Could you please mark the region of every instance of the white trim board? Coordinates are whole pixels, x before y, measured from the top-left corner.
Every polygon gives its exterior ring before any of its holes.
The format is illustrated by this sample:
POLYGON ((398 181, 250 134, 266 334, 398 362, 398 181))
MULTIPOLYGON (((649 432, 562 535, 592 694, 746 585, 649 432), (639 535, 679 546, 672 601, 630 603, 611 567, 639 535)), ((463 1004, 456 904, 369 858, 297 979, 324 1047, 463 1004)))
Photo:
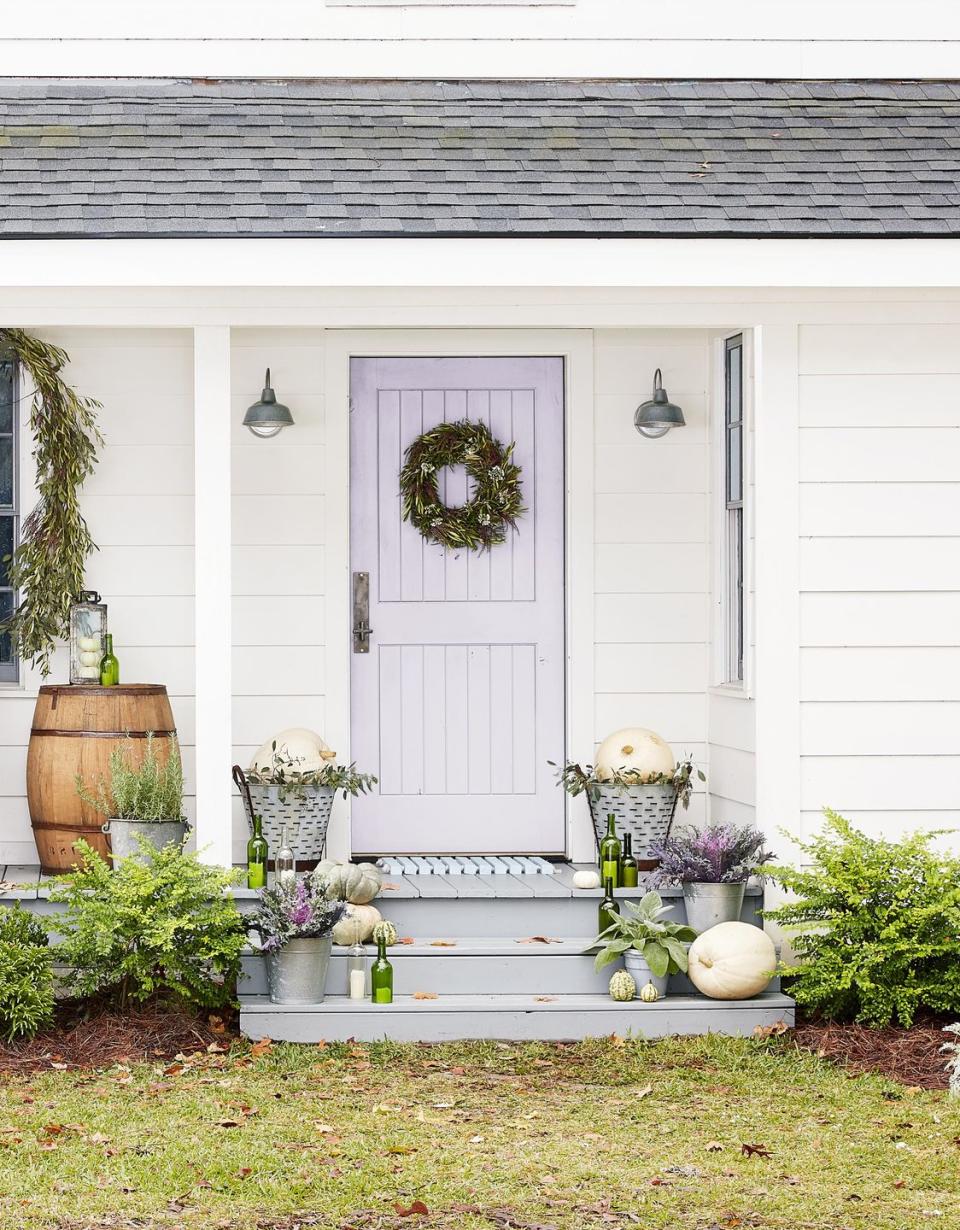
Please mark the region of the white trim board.
MULTIPOLYGON (((593 337, 589 331, 492 330, 481 333, 456 331, 372 330, 330 333, 325 340, 326 451, 327 511, 330 523, 349 526, 349 361, 351 356, 520 355, 560 355, 566 363, 567 468, 566 479, 567 725, 567 754, 588 762, 593 755, 594 663, 593 425, 594 413, 593 337)), ((333 747, 349 749, 349 659, 350 561, 347 534, 328 542, 325 558, 327 608, 326 655, 326 736, 333 747)), ((575 861, 593 859, 593 839, 586 805, 581 798, 568 805, 568 855, 575 861)), ((330 857, 347 857, 350 848, 348 807, 338 798, 328 840, 330 857)))
POLYGON ((121 239, 5 240, 0 286, 15 287, 196 287, 200 286, 351 287, 729 287, 865 287, 960 288, 960 243, 952 239, 602 239, 316 239, 121 239))

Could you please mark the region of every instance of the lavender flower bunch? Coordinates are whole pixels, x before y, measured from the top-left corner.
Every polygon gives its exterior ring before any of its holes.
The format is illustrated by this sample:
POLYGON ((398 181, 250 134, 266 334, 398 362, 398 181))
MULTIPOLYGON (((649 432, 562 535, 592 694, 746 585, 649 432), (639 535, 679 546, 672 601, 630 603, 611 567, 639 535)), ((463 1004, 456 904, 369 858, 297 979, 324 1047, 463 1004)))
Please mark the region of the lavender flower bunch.
POLYGON ((310 876, 298 876, 295 881, 289 881, 261 891, 257 906, 248 919, 248 926, 260 934, 262 949, 266 952, 276 951, 292 939, 305 938, 321 938, 329 934, 344 915, 346 908, 344 901, 327 901, 310 876))
POLYGON ((699 830, 689 826, 679 830, 651 849, 650 856, 660 860, 660 864, 651 875, 650 884, 667 885, 687 883, 734 883, 746 881, 753 874, 757 874, 761 866, 776 856, 764 849, 765 836, 753 826, 742 827, 730 824, 718 824, 699 830))

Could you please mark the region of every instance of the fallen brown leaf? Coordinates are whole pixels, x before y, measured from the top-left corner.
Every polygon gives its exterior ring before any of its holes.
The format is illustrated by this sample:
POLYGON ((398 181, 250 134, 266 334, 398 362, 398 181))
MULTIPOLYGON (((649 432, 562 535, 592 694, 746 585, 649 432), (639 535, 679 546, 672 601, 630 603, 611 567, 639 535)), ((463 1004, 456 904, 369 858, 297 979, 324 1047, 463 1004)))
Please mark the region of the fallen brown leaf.
POLYGON ((440 997, 437 993, 431 992, 426 992, 418 991, 413 994, 412 998, 415 1000, 436 1000, 440 997))
POLYGON ((540 935, 536 935, 515 941, 519 944, 561 944, 562 940, 540 935))
POLYGON ((398 1216, 402 1217, 415 1216, 424 1216, 429 1215, 429 1209, 421 1200, 414 1200, 410 1206, 406 1207, 398 1203, 394 1203, 394 1209, 398 1216))
POLYGON ((756 1157, 767 1158, 771 1156, 770 1151, 762 1144, 757 1144, 741 1143, 741 1153, 748 1157, 756 1157))
POLYGON ((439 947, 453 947, 457 946, 455 941, 445 940, 440 939, 432 941, 430 946, 439 947))

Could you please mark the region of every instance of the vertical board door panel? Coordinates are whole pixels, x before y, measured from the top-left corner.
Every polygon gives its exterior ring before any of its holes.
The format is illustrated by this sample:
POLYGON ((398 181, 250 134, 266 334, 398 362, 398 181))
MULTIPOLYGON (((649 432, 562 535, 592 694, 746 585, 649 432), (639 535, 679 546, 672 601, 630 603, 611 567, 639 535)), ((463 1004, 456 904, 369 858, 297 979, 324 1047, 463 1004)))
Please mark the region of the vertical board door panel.
MULTIPOLYGON (((515 853, 563 854, 565 847, 565 804, 548 761, 561 762, 564 755, 564 423, 562 358, 353 358, 351 365, 351 569, 370 574, 370 650, 351 654, 351 749, 358 766, 379 776, 379 787, 352 803, 352 849, 356 854, 515 853), (418 435, 438 424, 465 419, 484 422, 503 445, 514 443, 526 510, 505 542, 486 552, 450 550, 429 542, 400 516, 399 475, 406 449, 418 435)), ((450 506, 470 499, 470 483, 462 468, 452 468, 439 476, 440 495, 450 506)))

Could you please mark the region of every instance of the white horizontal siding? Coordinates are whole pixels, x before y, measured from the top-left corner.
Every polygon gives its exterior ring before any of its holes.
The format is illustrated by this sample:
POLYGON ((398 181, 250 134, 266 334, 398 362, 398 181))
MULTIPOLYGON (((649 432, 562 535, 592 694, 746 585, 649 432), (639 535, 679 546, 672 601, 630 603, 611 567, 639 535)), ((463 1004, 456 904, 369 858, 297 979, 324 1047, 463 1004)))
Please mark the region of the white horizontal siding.
POLYGON ((881 592, 808 592, 801 595, 801 642, 804 647, 824 646, 885 647, 949 646, 957 641, 960 624, 960 592, 914 591, 881 592))
MULTIPOLYGON (((277 331, 236 329, 232 338, 232 449, 231 460, 233 560, 233 738, 236 759, 245 766, 256 748, 284 728, 302 726, 325 734, 325 654, 324 545, 326 538, 324 483, 325 471, 322 332, 310 329, 277 331), (295 425, 269 440, 258 439, 241 426, 244 408, 259 399, 267 366, 279 401, 290 406, 295 425)), ((241 858, 247 834, 239 799, 234 801, 234 855, 241 858)))
POLYGON ((955 826, 960 755, 960 345, 960 326, 946 324, 890 325, 807 326, 801 329, 801 683, 802 804, 809 832, 818 826, 818 808, 831 805, 876 835, 896 837, 915 827, 955 826))
MULTIPOLYGON (((631 726, 652 728, 669 741, 677 758, 689 754, 700 764, 706 763, 706 707, 708 620, 708 500, 707 403, 708 339, 700 332, 611 330, 595 333, 595 738, 598 743, 615 729, 631 726), (637 403, 647 398, 658 366, 671 398, 683 407, 688 426, 654 442, 639 436, 632 423, 637 403)), ((689 816, 701 823, 706 813, 702 790, 689 816)))

